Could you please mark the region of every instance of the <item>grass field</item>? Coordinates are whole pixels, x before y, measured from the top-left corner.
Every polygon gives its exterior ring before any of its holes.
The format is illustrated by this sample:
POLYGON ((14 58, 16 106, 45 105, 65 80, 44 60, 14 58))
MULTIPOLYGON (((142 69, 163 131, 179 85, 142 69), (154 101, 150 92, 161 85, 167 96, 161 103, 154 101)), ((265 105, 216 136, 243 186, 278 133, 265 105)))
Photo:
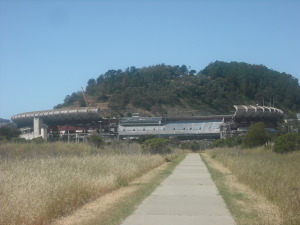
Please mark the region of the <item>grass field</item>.
POLYGON ((87 145, 78 145, 54 143, 37 145, 29 144, 0 144, 0 224, 6 225, 10 224, 35 224, 44 224, 56 218, 69 213, 85 203, 117 188, 126 185, 135 178, 140 176, 150 170, 165 162, 165 158, 159 155, 141 155, 135 145, 131 147, 135 150, 130 151, 130 146, 125 146, 126 150, 126 155, 116 148, 112 149, 100 150, 87 145))
POLYGON ((268 149, 263 148, 249 149, 244 150, 231 148, 220 148, 206 151, 212 159, 217 161, 229 169, 232 174, 243 184, 249 187, 255 192, 260 194, 279 207, 282 220, 281 224, 296 225, 300 224, 300 152, 295 152, 287 154, 277 154, 268 149))

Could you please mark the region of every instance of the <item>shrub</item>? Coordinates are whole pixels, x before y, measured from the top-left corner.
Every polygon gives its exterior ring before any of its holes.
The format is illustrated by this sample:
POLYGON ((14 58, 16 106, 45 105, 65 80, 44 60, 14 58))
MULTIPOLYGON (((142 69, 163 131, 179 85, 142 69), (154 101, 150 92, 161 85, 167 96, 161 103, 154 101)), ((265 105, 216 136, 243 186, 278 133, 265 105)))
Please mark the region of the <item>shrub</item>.
POLYGON ((34 144, 39 144, 47 142, 41 137, 39 137, 31 139, 31 142, 36 143, 34 144))
POLYGON ((279 153, 284 153, 300 150, 300 135, 294 133, 290 133, 280 136, 278 136, 275 140, 273 151, 279 153))
POLYGON ((179 138, 177 137, 169 137, 168 141, 169 139, 169 144, 171 148, 178 148, 176 147, 180 146, 181 142, 179 138))
POLYGON ((141 136, 138 140, 138 143, 141 144, 142 144, 146 141, 150 139, 154 139, 156 137, 153 135, 145 135, 141 136))
POLYGON ((0 126, 0 140, 8 140, 8 141, 12 138, 16 137, 20 137, 18 136, 22 133, 20 131, 14 128, 6 126, 2 126, 1 128, 0 126))
POLYGON ((229 137, 225 139, 219 139, 215 141, 212 143, 212 147, 232 147, 241 145, 242 143, 243 138, 238 136, 239 137, 229 137))
POLYGON ((144 153, 157 154, 167 154, 171 152, 171 150, 169 146, 169 140, 162 138, 153 138, 155 139, 150 139, 146 141, 142 144, 142 148, 144 153))
POLYGON ((188 149, 194 151, 200 150, 201 148, 201 146, 199 142, 195 141, 190 141, 192 142, 185 142, 181 143, 181 148, 184 149, 188 149))
POLYGON ((214 147, 225 147, 226 145, 226 139, 218 139, 214 141, 211 146, 214 147))
POLYGON ((10 139, 10 142, 17 143, 24 143, 28 142, 25 138, 15 137, 14 137, 10 139))
POLYGON ((258 122, 252 125, 251 125, 246 135, 243 140, 243 146, 245 147, 249 147, 251 148, 263 145, 267 143, 270 139, 270 136, 268 132, 265 127, 264 123, 262 122, 258 122))
POLYGON ((88 137, 88 142, 94 146, 98 148, 102 146, 103 145, 103 141, 101 137, 96 135, 92 135, 88 137))
POLYGON ((193 140, 195 141, 186 141, 181 143, 181 148, 184 149, 188 149, 194 151, 202 150, 206 149, 209 145, 210 143, 206 141, 199 141, 193 140))

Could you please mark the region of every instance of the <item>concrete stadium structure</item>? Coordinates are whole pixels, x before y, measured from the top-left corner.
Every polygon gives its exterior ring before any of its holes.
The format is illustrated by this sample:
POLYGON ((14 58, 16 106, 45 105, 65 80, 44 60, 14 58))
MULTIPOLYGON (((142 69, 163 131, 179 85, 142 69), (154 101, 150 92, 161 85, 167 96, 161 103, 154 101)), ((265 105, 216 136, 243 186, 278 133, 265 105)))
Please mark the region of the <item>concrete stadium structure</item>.
POLYGON ((23 113, 16 115, 11 118, 12 120, 22 132, 21 138, 22 137, 29 139, 35 138, 40 136, 47 140, 49 136, 48 132, 49 130, 53 135, 55 131, 60 131, 60 136, 62 132, 63 133, 72 131, 76 130, 81 133, 85 133, 85 131, 97 128, 97 122, 101 119, 100 112, 99 108, 95 107, 82 107, 80 108, 57 109, 51 110, 39 111, 23 113))
POLYGON ((278 126, 278 122, 282 121, 284 115, 282 110, 272 107, 262 106, 254 105, 256 106, 250 105, 247 106, 243 105, 234 105, 235 111, 232 121, 225 121, 221 124, 220 129, 220 137, 223 138, 235 136, 241 136, 245 134, 249 128, 251 124, 258 122, 264 122, 265 126, 272 132, 276 130, 278 126))
POLYGON ((159 117, 153 117, 149 118, 145 117, 136 117, 122 118, 119 123, 118 130, 118 134, 120 138, 137 138, 141 136, 147 135, 151 135, 159 137, 178 137, 184 139, 190 139, 194 138, 201 139, 214 139, 220 137, 220 127, 225 118, 230 119, 231 116, 208 116, 206 117, 165 117, 167 118, 159 117))
POLYGON ((214 139, 223 138, 236 135, 243 135, 251 124, 259 121, 263 121, 269 129, 275 129, 278 123, 283 117, 283 112, 279 109, 273 107, 234 105, 235 113, 231 115, 196 116, 192 117, 141 117, 137 114, 133 114, 133 116, 119 119, 113 118, 102 118, 100 109, 95 107, 67 108, 23 113, 13 116, 12 120, 22 132, 21 137, 28 139, 36 138, 41 136, 46 140, 84 141, 88 135, 94 134, 106 137, 117 137, 121 139, 131 139, 138 138, 145 135, 151 135, 159 137, 177 137, 183 139, 214 139))

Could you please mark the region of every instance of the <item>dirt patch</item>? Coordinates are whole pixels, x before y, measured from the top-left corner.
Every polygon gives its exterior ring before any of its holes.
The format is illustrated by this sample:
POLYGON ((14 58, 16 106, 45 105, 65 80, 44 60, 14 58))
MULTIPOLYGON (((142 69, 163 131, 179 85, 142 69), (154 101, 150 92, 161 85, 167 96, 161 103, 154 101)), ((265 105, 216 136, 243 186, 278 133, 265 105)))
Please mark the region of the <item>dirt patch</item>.
POLYGON ((141 177, 136 179, 131 183, 127 186, 106 194, 91 202, 86 204, 80 208, 70 215, 60 218, 52 223, 50 225, 67 225, 80 224, 87 220, 87 219, 92 218, 96 214, 100 214, 104 212, 115 204, 123 198, 133 193, 139 189, 140 184, 150 183, 149 182, 152 178, 167 167, 167 163, 165 163, 160 166, 152 170, 141 177))
MULTIPOLYGON (((263 224, 265 225, 282 224, 282 220, 280 211, 279 207, 270 202, 270 201, 260 194, 257 193, 247 186, 239 182, 237 178, 233 175, 231 171, 215 160, 209 157, 209 155, 205 153, 201 154, 212 168, 224 175, 224 183, 231 193, 240 193, 245 197, 235 199, 232 201, 235 206, 239 208, 240 212, 244 212, 246 214, 250 215, 254 215, 259 218, 251 218, 251 224, 263 224)), ((236 218, 238 224, 249 224, 249 220, 241 216, 240 218, 236 218)))

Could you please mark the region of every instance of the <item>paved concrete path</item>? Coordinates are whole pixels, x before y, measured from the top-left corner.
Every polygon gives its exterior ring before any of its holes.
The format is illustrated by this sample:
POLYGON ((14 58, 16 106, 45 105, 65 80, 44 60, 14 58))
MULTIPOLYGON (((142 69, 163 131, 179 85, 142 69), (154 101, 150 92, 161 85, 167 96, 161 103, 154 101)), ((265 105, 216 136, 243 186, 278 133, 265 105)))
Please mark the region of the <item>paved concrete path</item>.
POLYGON ((129 216, 121 225, 234 225, 235 223, 216 187, 212 180, 210 175, 205 165, 199 155, 195 153, 189 153, 186 157, 175 169, 171 175, 149 196, 141 203, 131 216, 129 216))

